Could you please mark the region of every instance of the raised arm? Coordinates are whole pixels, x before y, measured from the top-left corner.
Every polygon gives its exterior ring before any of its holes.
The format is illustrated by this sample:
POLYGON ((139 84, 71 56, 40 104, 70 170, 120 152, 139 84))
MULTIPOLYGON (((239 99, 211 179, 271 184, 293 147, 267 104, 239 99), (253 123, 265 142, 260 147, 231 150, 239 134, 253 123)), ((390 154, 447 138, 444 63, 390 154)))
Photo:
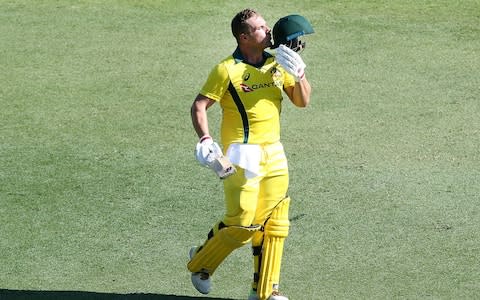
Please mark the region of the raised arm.
POLYGON ((310 103, 311 87, 304 74, 303 79, 299 80, 301 81, 295 83, 295 86, 286 87, 285 90, 286 93, 293 104, 298 107, 305 107, 310 103))
POLYGON ((311 87, 305 75, 305 68, 306 66, 299 54, 284 45, 280 45, 277 51, 276 59, 279 64, 290 74, 294 76, 295 80, 295 86, 286 87, 285 91, 290 99, 296 106, 301 107, 306 107, 310 101, 311 87))

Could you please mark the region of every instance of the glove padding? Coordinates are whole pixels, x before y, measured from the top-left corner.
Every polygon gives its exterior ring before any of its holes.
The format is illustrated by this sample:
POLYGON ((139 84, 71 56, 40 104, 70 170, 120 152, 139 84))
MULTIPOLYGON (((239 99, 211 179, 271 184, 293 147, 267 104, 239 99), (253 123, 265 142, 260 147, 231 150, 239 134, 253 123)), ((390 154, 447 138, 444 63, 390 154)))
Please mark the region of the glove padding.
POLYGON ((227 157, 224 156, 220 147, 217 143, 212 140, 212 138, 208 137, 197 143, 196 148, 195 155, 197 160, 204 166, 214 171, 218 175, 221 180, 235 173, 236 171, 235 167, 231 164, 227 157))
POLYGON ((221 149, 219 145, 210 138, 205 138, 202 142, 198 142, 196 146, 196 150, 195 152, 196 158, 202 165, 207 167, 216 159, 222 156, 223 156, 222 150, 221 149))
POLYGON ((299 54, 286 46, 281 44, 276 52, 276 61, 290 74, 294 76, 296 82, 299 82, 304 76, 304 71, 306 66, 299 54))

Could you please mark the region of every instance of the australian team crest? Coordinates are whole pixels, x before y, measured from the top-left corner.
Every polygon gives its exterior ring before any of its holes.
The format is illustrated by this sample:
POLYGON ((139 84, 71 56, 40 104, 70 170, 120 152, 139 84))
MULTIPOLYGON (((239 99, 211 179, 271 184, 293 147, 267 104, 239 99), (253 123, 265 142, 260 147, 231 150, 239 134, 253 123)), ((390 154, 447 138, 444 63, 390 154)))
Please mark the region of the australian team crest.
POLYGON ((277 79, 282 76, 281 72, 275 67, 273 67, 270 72, 272 73, 272 78, 274 79, 278 78, 277 79))
POLYGON ((277 87, 282 87, 283 85, 282 77, 282 73, 275 67, 273 67, 270 72, 271 72, 273 81, 277 87))

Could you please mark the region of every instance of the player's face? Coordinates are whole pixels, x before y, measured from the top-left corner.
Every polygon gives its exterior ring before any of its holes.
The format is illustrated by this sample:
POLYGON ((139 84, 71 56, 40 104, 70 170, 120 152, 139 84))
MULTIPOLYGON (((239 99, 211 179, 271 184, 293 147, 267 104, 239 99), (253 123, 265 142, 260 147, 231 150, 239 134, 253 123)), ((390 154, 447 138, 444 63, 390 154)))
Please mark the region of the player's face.
POLYGON ((266 21, 259 15, 255 15, 249 19, 245 22, 250 25, 250 32, 247 34, 251 43, 256 45, 264 49, 272 46, 271 37, 271 30, 266 23, 266 21))

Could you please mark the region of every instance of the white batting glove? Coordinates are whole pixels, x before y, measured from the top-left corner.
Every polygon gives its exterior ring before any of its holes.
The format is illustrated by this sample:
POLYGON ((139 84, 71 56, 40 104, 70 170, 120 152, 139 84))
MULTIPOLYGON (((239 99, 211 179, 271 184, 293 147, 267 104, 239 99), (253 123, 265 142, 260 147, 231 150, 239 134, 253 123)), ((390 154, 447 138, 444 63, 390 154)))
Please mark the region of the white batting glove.
POLYGON ((235 173, 236 169, 231 163, 228 158, 224 156, 220 147, 211 137, 205 136, 200 139, 196 146, 195 155, 197 160, 204 166, 214 171, 220 179, 224 179, 229 176, 235 173))
POLYGON ((210 137, 203 137, 197 144, 195 153, 197 161, 199 161, 203 166, 208 167, 212 164, 213 161, 223 155, 222 151, 219 145, 210 137))
POLYGON ((281 44, 276 51, 276 61, 290 74, 294 76, 296 82, 298 82, 304 78, 306 65, 303 61, 299 54, 286 46, 281 44))

